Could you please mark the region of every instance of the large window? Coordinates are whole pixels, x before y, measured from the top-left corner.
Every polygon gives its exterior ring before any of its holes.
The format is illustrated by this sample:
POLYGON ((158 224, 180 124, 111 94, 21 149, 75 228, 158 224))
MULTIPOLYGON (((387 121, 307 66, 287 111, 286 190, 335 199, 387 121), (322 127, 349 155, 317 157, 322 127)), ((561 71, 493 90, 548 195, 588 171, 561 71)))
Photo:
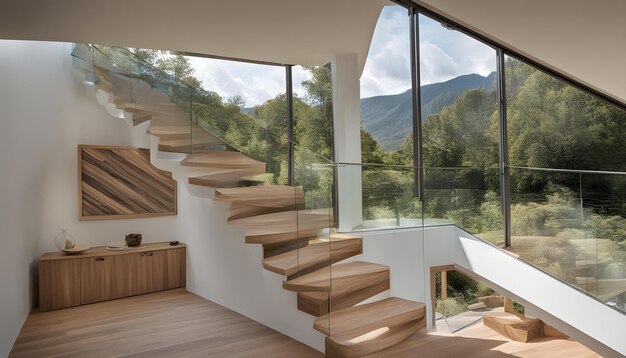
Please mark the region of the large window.
POLYGON ((496 83, 496 53, 495 49, 450 27, 423 15, 419 15, 419 31, 422 137, 422 157, 424 169, 424 216, 425 224, 453 222, 481 237, 497 244, 504 244, 500 204, 500 194, 498 140, 498 113, 496 83))
POLYGON ((359 228, 373 228, 421 225, 421 207, 413 194, 414 169, 413 142, 413 102, 412 75, 410 49, 410 18, 408 10, 400 5, 385 6, 378 20, 373 36, 360 83, 361 107, 361 144, 362 162, 367 164, 345 168, 342 170, 360 170, 362 179, 363 225, 359 228))

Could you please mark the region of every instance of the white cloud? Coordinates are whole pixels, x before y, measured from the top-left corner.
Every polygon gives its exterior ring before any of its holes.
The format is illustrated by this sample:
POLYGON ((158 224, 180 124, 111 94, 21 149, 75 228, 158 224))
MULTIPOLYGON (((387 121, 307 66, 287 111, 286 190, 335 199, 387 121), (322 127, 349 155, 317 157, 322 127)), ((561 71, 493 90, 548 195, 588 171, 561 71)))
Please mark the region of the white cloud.
POLYGON ((189 57, 190 62, 195 71, 194 75, 201 81, 204 88, 217 93, 224 98, 239 95, 244 99, 246 107, 250 107, 260 104, 285 92, 285 67, 261 65, 232 61, 219 60, 206 58, 193 57, 189 57))
MULTIPOLYGON (((389 6, 384 8, 378 21, 373 37, 368 56, 361 79, 361 98, 379 95, 397 94, 405 91, 411 87, 410 66, 409 19, 405 9, 399 6, 389 6)), ((420 15, 420 29, 421 85, 445 81, 461 75, 476 73, 485 76, 495 70, 495 50, 462 33, 444 28, 440 23, 420 15)))

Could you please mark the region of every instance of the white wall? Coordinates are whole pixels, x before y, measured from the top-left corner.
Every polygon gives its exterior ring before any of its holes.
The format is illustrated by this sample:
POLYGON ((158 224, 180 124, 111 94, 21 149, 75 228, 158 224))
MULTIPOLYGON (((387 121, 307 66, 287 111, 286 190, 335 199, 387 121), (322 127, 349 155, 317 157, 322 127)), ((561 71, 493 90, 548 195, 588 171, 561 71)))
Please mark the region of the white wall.
POLYGON ((43 252, 55 249, 53 239, 60 228, 67 228, 81 244, 102 245, 109 241, 122 239, 127 232, 142 232, 146 241, 164 241, 175 237, 176 217, 124 220, 79 222, 77 212, 77 184, 76 145, 84 144, 129 145, 130 132, 123 120, 111 118, 93 98, 87 96, 80 79, 81 74, 72 66, 71 44, 21 41, 0 41, 0 273, 0 351, 0 358, 8 354, 25 318, 36 301, 32 297, 37 294, 36 282, 37 258, 43 252))

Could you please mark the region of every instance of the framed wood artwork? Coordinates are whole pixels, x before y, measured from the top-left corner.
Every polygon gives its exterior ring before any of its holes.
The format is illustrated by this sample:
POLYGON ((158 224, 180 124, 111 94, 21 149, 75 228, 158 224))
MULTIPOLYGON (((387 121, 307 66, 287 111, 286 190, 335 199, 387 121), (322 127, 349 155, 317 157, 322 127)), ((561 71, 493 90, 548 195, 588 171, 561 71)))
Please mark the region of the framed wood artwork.
POLYGON ((130 147, 83 145, 78 145, 78 190, 79 200, 78 204, 80 220, 102 220, 139 218, 177 215, 177 182, 172 177, 171 172, 161 170, 153 166, 150 161, 150 153, 148 149, 130 147))

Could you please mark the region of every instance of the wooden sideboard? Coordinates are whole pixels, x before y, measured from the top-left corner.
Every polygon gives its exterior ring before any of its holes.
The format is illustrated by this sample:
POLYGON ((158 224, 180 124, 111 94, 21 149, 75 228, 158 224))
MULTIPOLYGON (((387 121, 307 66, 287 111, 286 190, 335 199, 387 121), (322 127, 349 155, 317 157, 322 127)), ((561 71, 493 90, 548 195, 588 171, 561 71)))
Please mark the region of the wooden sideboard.
POLYGON ((103 301, 186 286, 186 244, 171 246, 167 243, 144 244, 141 248, 119 251, 112 251, 102 247, 92 248, 79 255, 66 255, 61 252, 44 253, 39 260, 39 305, 41 311, 46 311, 103 301))

